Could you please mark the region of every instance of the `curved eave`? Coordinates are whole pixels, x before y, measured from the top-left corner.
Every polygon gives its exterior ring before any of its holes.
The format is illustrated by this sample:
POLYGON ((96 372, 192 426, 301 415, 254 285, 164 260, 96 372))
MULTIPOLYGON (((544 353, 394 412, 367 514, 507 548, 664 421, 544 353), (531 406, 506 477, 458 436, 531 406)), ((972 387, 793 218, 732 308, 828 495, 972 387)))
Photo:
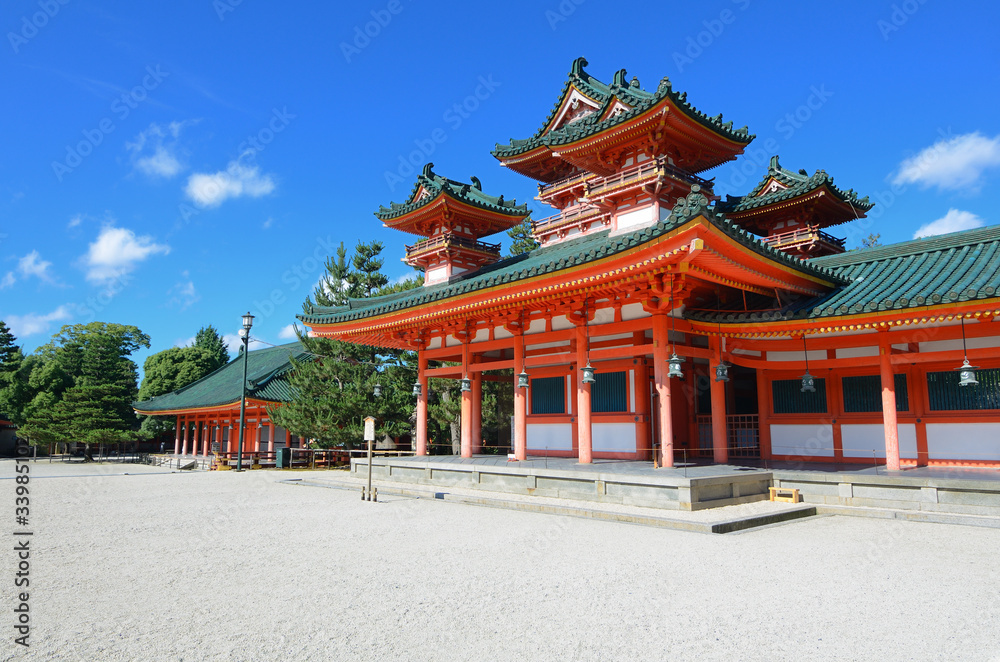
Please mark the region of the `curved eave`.
POLYGON ((737 338, 769 338, 864 331, 873 331, 954 321, 960 317, 975 319, 1000 317, 1000 296, 988 299, 970 301, 960 304, 951 301, 911 308, 819 316, 784 316, 779 311, 771 314, 777 317, 746 320, 688 318, 688 322, 700 335, 720 335, 737 338), (751 331, 739 331, 734 327, 753 327, 751 331))
MULTIPOLYGON (((724 228, 700 215, 639 245, 624 250, 532 276, 456 294, 439 300, 343 321, 325 321, 314 315, 300 315, 299 319, 316 335, 333 337, 375 340, 377 345, 404 349, 412 347, 412 341, 400 334, 448 319, 503 311, 529 302, 573 295, 586 289, 618 286, 636 280, 644 280, 667 269, 673 262, 673 256, 687 251, 689 240, 703 234, 718 239, 719 249, 712 251, 730 267, 742 270, 744 275, 768 287, 784 287, 792 291, 814 292, 833 287, 838 283, 836 277, 785 254, 771 255, 768 248, 759 242, 744 247, 731 228, 724 228)), ((741 282, 712 272, 709 264, 694 274, 698 278, 737 287, 741 282)))
POLYGON ((520 223, 531 214, 526 204, 508 208, 482 205, 457 196, 450 191, 442 190, 432 198, 425 198, 426 201, 400 215, 391 218, 381 219, 384 226, 420 236, 429 236, 428 233, 416 229, 418 225, 435 222, 443 211, 453 209, 473 219, 486 222, 490 231, 482 233, 484 236, 508 229, 520 223))
POLYGON ((787 197, 782 197, 772 201, 763 200, 764 196, 747 201, 743 209, 739 209, 744 203, 724 212, 728 218, 737 221, 762 215, 771 214, 784 209, 801 205, 816 200, 824 202, 829 208, 844 212, 847 217, 834 224, 838 224, 858 219, 864 218, 874 205, 861 203, 857 200, 848 198, 826 182, 816 187, 787 197), (752 204, 757 200, 761 201, 756 204, 752 204))
MULTIPOLYGON (((153 410, 143 409, 133 405, 133 409, 137 414, 157 416, 200 414, 215 412, 221 413, 230 411, 233 407, 239 407, 241 400, 239 398, 232 401, 187 408, 177 408, 161 410, 153 410)), ((273 400, 268 400, 248 397, 246 401, 248 405, 257 405, 262 406, 279 405, 284 404, 283 401, 273 400)))

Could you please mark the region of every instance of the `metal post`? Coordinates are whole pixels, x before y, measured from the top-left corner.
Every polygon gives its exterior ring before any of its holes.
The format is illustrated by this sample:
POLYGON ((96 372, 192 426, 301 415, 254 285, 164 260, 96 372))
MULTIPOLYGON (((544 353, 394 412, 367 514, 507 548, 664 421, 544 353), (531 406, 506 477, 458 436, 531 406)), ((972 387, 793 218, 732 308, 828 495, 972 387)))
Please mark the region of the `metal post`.
POLYGON ((248 369, 248 345, 249 335, 248 333, 243 336, 244 353, 244 357, 242 389, 238 438, 238 447, 237 472, 242 471, 242 461, 244 434, 246 399, 246 388, 248 369))
POLYGON ((374 426, 375 420, 373 417, 366 417, 364 420, 364 437, 367 442, 367 454, 368 470, 367 487, 368 501, 372 501, 372 466, 373 444, 375 436, 374 426))

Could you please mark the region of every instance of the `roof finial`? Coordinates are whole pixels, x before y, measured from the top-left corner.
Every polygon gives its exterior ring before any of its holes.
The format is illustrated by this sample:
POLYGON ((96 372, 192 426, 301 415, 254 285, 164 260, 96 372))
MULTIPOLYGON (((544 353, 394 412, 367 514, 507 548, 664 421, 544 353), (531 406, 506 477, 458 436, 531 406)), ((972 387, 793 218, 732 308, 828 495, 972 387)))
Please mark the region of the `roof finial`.
POLYGON ((471 176, 470 180, 471 180, 472 184, 477 190, 482 191, 482 185, 479 179, 475 176, 471 176))
POLYGON ((434 175, 432 171, 434 165, 431 161, 424 166, 422 173, 423 176, 429 179, 433 179, 434 175))
POLYGON ((627 74, 626 69, 623 68, 615 72, 612 85, 614 87, 625 87, 627 86, 625 78, 627 74))
POLYGON ((590 65, 586 58, 581 56, 575 59, 572 64, 571 68, 570 75, 575 76, 581 76, 585 75, 583 67, 590 65))
POLYGON ((639 89, 640 87, 640 83, 639 79, 635 76, 633 76, 630 82, 629 87, 635 89, 639 89))
POLYGON ((769 170, 774 171, 779 171, 781 168, 779 164, 779 155, 775 155, 770 158, 769 170))

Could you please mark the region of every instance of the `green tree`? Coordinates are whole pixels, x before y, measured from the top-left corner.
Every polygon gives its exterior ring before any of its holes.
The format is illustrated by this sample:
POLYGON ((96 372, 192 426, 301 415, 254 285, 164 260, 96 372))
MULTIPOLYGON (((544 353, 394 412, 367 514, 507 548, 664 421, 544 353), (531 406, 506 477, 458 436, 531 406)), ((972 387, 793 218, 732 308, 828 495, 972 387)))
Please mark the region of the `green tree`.
POLYGON ((364 417, 375 416, 378 436, 388 435, 393 437, 409 433, 413 408, 411 389, 417 375, 407 353, 394 352, 322 338, 300 337, 300 342, 313 355, 311 360, 295 361, 289 379, 294 395, 293 401, 269 411, 277 424, 301 436, 316 439, 321 446, 352 448, 362 444, 364 417), (374 395, 377 383, 381 395, 374 395))
MULTIPOLYGON (((136 399, 142 401, 177 390, 202 378, 218 369, 219 352, 198 345, 197 341, 192 347, 173 347, 150 356, 145 360, 143 370, 144 376, 136 399)), ((142 416, 140 431, 142 438, 151 439, 175 429, 175 416, 142 416)))
POLYGON ((346 250, 342 241, 337 250, 336 257, 328 257, 325 264, 327 272, 326 276, 315 289, 314 295, 317 305, 324 306, 341 306, 346 305, 348 298, 348 280, 349 268, 346 257, 346 250))
POLYGON ((215 327, 209 324, 209 326, 200 328, 195 337, 194 347, 204 349, 212 359, 213 370, 217 369, 227 364, 230 360, 229 351, 223 338, 215 327))
POLYGON ((137 395, 137 365, 128 357, 141 347, 149 347, 149 337, 133 325, 94 323, 66 326, 25 362, 30 364, 28 381, 33 397, 25 409, 22 430, 34 443, 55 441, 62 442, 95 441, 108 438, 112 433, 121 439, 132 438, 139 422, 131 406, 137 395))
POLYGON ((506 234, 510 237, 512 241, 508 257, 512 257, 529 252, 539 247, 541 245, 533 238, 531 221, 529 217, 521 223, 507 230, 506 234))
POLYGON ((352 269, 347 273, 348 293, 351 298, 370 298, 389 283, 389 278, 381 272, 384 262, 380 256, 384 246, 380 241, 373 241, 366 243, 359 241, 351 262, 352 269))
POLYGON ((881 236, 880 233, 870 233, 866 238, 862 240, 862 248, 866 249, 875 247, 882 246, 880 239, 881 236))
POLYGON ((23 372, 24 359, 21 348, 16 344, 16 338, 6 324, 0 319, 0 417, 6 417, 16 423, 20 420, 29 396, 26 377, 23 372))

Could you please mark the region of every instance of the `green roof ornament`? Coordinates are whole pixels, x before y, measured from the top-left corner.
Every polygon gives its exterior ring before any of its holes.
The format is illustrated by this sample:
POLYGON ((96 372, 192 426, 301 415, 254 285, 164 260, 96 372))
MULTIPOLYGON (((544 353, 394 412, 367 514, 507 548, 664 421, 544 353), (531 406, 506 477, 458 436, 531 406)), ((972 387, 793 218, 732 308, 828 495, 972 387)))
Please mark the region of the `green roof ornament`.
POLYGON ((701 192, 701 187, 697 184, 693 184, 688 195, 678 199, 671 213, 671 217, 680 220, 686 220, 694 217, 699 214, 708 212, 709 199, 701 192))
POLYGON ((635 76, 633 76, 629 84, 629 87, 633 89, 641 89, 640 83, 639 79, 635 76))
POLYGON ((422 176, 429 179, 434 179, 434 174, 431 169, 434 167, 434 163, 430 162, 424 165, 422 172, 422 176))
POLYGON ((622 88, 628 86, 625 79, 627 73, 625 68, 617 70, 613 77, 612 87, 617 87, 622 88))
POLYGON ((470 180, 472 184, 477 190, 482 191, 482 186, 481 182, 478 177, 474 176, 470 176, 470 180))
POLYGON ((586 58, 581 56, 575 59, 572 64, 571 67, 570 75, 580 77, 585 76, 584 67, 590 65, 586 58))

